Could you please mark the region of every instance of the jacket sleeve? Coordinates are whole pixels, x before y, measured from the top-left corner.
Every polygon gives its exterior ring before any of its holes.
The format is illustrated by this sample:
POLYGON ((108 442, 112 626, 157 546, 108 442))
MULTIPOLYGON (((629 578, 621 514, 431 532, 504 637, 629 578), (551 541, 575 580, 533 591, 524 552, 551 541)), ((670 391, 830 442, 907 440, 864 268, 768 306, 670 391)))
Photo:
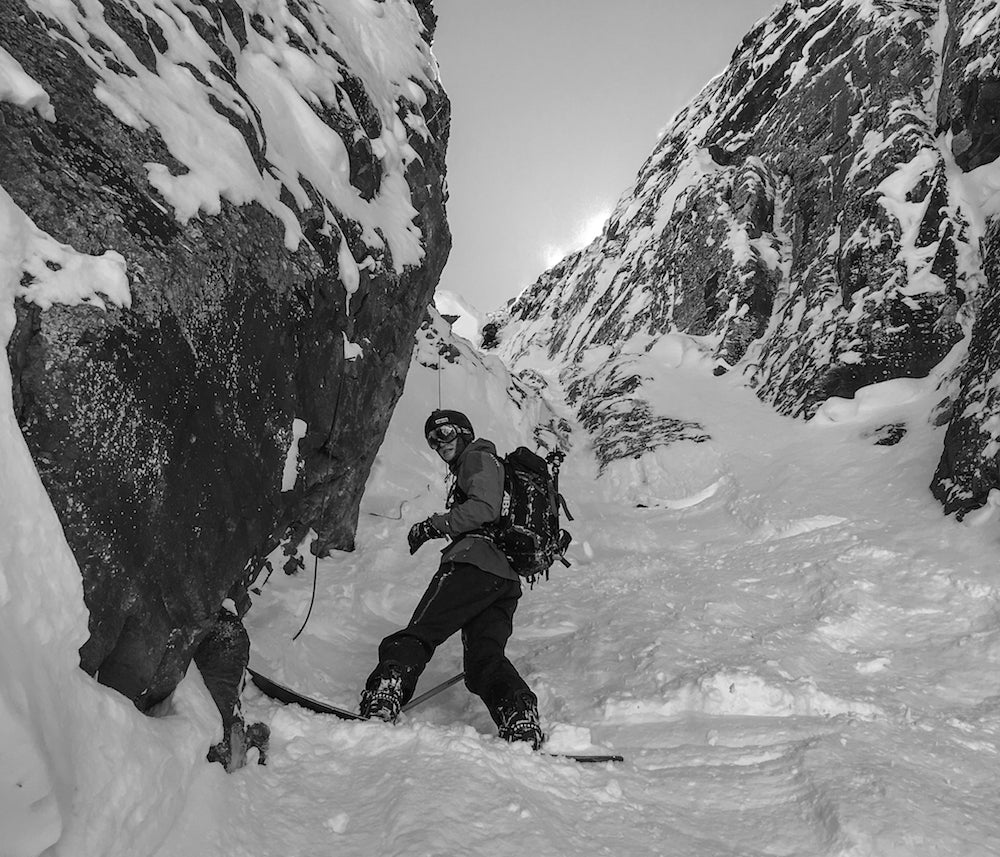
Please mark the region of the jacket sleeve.
POLYGON ((457 486, 467 498, 444 513, 431 516, 433 525, 446 534, 453 537, 476 530, 494 521, 499 517, 502 503, 504 479, 503 467, 497 457, 484 451, 472 450, 466 457, 457 475, 457 486))

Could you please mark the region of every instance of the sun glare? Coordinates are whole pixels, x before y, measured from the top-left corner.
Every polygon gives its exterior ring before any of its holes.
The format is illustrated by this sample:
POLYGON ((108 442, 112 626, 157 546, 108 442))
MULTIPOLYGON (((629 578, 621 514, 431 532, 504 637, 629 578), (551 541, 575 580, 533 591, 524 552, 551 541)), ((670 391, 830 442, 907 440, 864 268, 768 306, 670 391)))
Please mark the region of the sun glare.
POLYGON ((611 213, 611 208, 603 208, 582 222, 575 241, 576 247, 573 249, 579 249, 586 246, 601 233, 605 224, 611 213))
POLYGON ((601 232, 613 209, 607 206, 579 221, 577 230, 573 238, 565 244, 545 244, 542 249, 542 256, 546 270, 552 268, 568 255, 589 245, 601 232))
POLYGON ((546 270, 553 267, 567 255, 567 251, 564 247, 550 244, 543 247, 543 259, 546 270))

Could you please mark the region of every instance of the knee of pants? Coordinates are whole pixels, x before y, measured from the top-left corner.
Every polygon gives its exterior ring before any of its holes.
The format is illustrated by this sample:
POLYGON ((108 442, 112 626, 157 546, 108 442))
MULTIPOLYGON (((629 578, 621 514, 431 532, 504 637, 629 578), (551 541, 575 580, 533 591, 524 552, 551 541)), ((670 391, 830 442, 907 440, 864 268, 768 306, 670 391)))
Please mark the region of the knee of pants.
POLYGON ((465 684, 470 691, 484 698, 502 693, 507 686, 521 684, 520 677, 516 670, 506 657, 483 658, 476 660, 467 660, 465 665, 466 675, 465 684))
POLYGON ((507 660, 504 647, 493 644, 484 644, 480 641, 471 641, 463 635, 463 660, 467 674, 473 674, 488 671, 497 665, 507 660))

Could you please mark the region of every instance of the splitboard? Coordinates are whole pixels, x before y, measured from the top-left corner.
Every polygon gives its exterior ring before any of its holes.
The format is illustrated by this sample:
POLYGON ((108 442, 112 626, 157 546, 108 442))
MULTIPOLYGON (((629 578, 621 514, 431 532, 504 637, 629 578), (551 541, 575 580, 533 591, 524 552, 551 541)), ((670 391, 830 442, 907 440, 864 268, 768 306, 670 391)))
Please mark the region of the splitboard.
POLYGON ((319 713, 331 714, 345 720, 365 720, 360 714, 306 696, 248 667, 247 669, 253 683, 266 695, 276 700, 287 704, 292 703, 297 704, 309 710, 319 713))
MULTIPOLYGON (((345 720, 362 720, 366 719, 359 714, 304 695, 248 667, 247 670, 253 683, 267 696, 285 704, 296 704, 317 713, 330 714, 345 720)), ((568 759, 581 763, 624 762, 623 756, 611 754, 579 754, 550 752, 542 749, 538 753, 551 757, 568 759)))

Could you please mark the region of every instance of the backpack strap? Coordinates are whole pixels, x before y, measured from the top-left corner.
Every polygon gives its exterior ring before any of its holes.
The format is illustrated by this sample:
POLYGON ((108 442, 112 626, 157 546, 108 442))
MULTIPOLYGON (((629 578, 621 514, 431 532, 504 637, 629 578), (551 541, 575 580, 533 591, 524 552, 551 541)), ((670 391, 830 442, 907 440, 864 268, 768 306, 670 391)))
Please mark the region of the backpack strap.
POLYGON ((557 448, 546 455, 546 460, 549 465, 552 477, 553 484, 558 502, 568 521, 575 520, 570 512, 563 496, 559 491, 558 478, 561 464, 565 458, 565 454, 562 450, 557 448))
POLYGON ((561 508, 567 519, 568 520, 573 522, 574 518, 570 512, 563 496, 561 493, 558 493, 558 487, 556 484, 556 496, 561 508))

